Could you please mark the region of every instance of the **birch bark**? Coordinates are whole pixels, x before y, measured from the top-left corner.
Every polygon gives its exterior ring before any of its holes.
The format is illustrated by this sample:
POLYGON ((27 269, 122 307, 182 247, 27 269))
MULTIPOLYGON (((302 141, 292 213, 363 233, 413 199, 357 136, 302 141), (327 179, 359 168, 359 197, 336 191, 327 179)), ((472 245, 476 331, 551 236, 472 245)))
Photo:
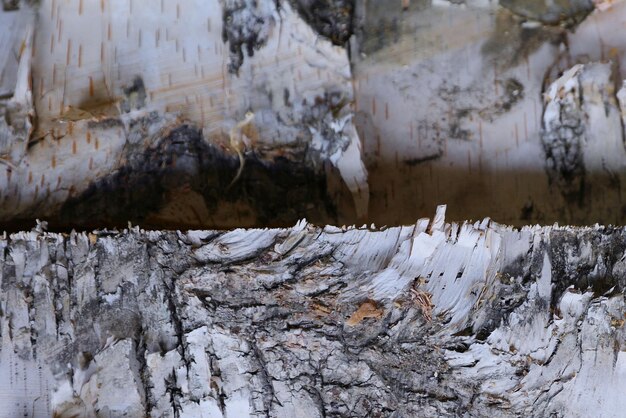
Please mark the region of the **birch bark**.
POLYGON ((626 406, 621 392, 626 374, 624 327, 625 240, 623 228, 527 227, 517 230, 486 220, 476 223, 446 224, 442 207, 433 220, 423 219, 412 225, 381 230, 321 228, 302 222, 291 228, 222 231, 150 232, 135 228, 118 232, 56 234, 23 231, 0 241, 4 249, 1 264, 2 349, 0 359, 0 416, 130 416, 178 417, 469 416, 588 416, 619 417, 626 406))
POLYGON ((622 201, 624 167, 623 88, 626 44, 620 30, 626 22, 626 3, 619 1, 431 1, 363 2, 311 0, 276 1, 224 0, 219 2, 151 3, 118 0, 97 2, 43 0, 35 8, 22 1, 18 10, 0 11, 0 113, 0 164, 0 217, 13 230, 32 225, 35 218, 46 218, 55 228, 124 226, 128 220, 155 228, 286 226, 304 217, 317 224, 406 224, 430 213, 437 204, 447 203, 452 220, 479 219, 488 216, 510 225, 559 222, 568 224, 623 223, 626 210, 622 201), (554 129, 547 109, 557 98, 549 92, 554 82, 580 64, 586 67, 574 73, 580 97, 570 103, 578 125, 554 129), (251 109, 257 117, 244 134, 245 169, 233 188, 227 189, 239 166, 238 156, 229 144, 229 132, 251 109), (573 142, 575 151, 567 151, 572 162, 560 162, 556 145, 573 142))

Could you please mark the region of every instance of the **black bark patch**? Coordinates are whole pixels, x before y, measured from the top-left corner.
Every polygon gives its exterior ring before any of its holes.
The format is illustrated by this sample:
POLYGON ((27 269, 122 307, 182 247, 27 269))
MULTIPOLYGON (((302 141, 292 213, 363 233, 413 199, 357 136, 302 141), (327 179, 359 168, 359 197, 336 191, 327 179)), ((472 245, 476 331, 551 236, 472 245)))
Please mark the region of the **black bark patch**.
POLYGON ((583 145, 585 141, 585 115, 580 108, 565 102, 560 108, 559 119, 552 121, 548 126, 544 124, 541 133, 541 139, 546 159, 546 168, 550 184, 556 187, 561 193, 568 203, 583 206, 585 195, 585 173, 583 145))
POLYGON ((626 246, 626 237, 623 230, 610 227, 585 232, 561 230, 551 232, 550 237, 549 253, 552 266, 552 282, 554 287, 552 295, 551 306, 556 309, 563 293, 569 287, 573 285, 575 290, 584 292, 589 290, 593 291, 595 297, 601 296, 613 288, 613 292, 622 292, 626 285, 626 276, 622 260, 626 246))
MULTIPOLYGON (((138 138, 128 142, 122 159, 123 163, 116 172, 90 185, 86 191, 67 200, 61 208, 58 220, 50 219, 51 227, 126 226, 128 221, 148 227, 150 215, 155 214, 171 200, 171 192, 183 189, 192 191, 201 196, 208 210, 213 214, 221 202, 242 202, 253 209, 258 224, 266 226, 291 225, 304 217, 311 219, 335 219, 336 211, 331 197, 327 195, 326 174, 321 170, 315 170, 305 164, 305 154, 300 157, 301 161, 278 157, 270 161, 262 160, 252 153, 246 153, 243 173, 233 187, 228 188, 239 167, 238 158, 205 141, 200 129, 188 124, 182 124, 148 141, 138 138), (144 150, 144 142, 152 143, 144 150)), ((219 224, 203 223, 177 225, 175 219, 169 227, 225 227, 219 224)), ((143 132, 142 125, 150 123, 138 121, 139 126, 130 128, 134 135, 143 132)), ((153 225, 160 228, 164 225, 153 225)))
POLYGON ((258 11, 256 0, 225 0, 223 6, 223 21, 222 36, 223 42, 229 44, 230 60, 228 67, 230 73, 237 74, 244 60, 244 49, 248 56, 252 58, 255 49, 258 49, 266 43, 268 34, 269 16, 264 16, 258 11))
POLYGON ((330 40, 333 44, 342 46, 346 44, 353 32, 354 0, 290 0, 290 2, 306 22, 320 35, 330 40))
POLYGON ((503 95, 501 107, 503 111, 508 111, 518 102, 524 97, 524 85, 517 80, 513 78, 509 78, 504 82, 504 86, 505 90, 503 95))
POLYGON ((527 254, 517 257, 502 268, 496 277, 496 282, 493 286, 495 295, 489 299, 484 309, 484 315, 479 322, 473 324, 472 329, 477 339, 483 341, 508 318, 510 314, 526 301, 530 287, 530 283, 536 282, 540 277, 543 266, 543 260, 545 252, 545 244, 541 243, 537 246, 531 246, 527 254))
MULTIPOLYGON (((470 127, 475 126, 475 119, 474 115, 478 114, 481 119, 491 122, 501 116, 511 111, 524 97, 524 85, 513 77, 501 80, 496 80, 497 94, 490 93, 486 94, 484 90, 472 85, 468 86, 450 85, 445 83, 439 87, 437 92, 438 98, 450 106, 451 111, 441 117, 442 126, 447 127, 445 134, 448 140, 455 140, 468 141, 476 139, 472 134, 470 127)), ((434 126, 430 129, 438 130, 440 126, 434 126)), ((420 125, 419 129, 423 129, 420 125)))
POLYGON ((14 11, 19 10, 19 0, 2 0, 3 11, 7 12, 8 11, 14 11))
POLYGON ((439 154, 430 155, 425 157, 419 158, 415 158, 407 159, 402 162, 407 165, 413 167, 426 162, 435 160, 439 159, 442 155, 442 153, 437 153, 439 154))
POLYGON ((523 25, 528 20, 505 9, 499 9, 495 15, 495 27, 491 36, 481 47, 482 54, 492 62, 499 73, 521 64, 531 55, 542 46, 547 43, 558 44, 566 40, 567 31, 560 26, 548 26, 544 25, 532 26, 523 25))

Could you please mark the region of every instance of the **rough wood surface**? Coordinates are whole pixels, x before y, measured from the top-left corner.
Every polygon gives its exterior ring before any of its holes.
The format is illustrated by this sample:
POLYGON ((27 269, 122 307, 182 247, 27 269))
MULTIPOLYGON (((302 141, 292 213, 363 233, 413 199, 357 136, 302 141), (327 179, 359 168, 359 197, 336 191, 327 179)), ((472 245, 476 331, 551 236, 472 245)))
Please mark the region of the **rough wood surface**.
POLYGON ((625 232, 623 228, 526 227, 518 231, 489 221, 449 225, 441 207, 433 220, 423 219, 411 226, 384 229, 315 227, 304 221, 289 229, 169 232, 150 232, 135 228, 118 232, 52 234, 35 231, 15 234, 1 240, 1 294, 0 417, 20 416, 236 417, 255 416, 288 417, 374 416, 620 417, 626 405, 620 389, 626 384, 624 289, 626 283, 625 232))

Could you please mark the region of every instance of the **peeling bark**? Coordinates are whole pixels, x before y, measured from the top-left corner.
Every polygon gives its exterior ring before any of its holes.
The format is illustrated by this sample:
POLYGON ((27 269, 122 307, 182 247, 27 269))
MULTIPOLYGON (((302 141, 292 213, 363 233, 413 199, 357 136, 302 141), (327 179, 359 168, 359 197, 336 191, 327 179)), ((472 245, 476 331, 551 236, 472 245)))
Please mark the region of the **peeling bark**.
POLYGON ((439 210, 434 220, 384 230, 321 228, 302 222, 289 229, 169 232, 151 232, 138 229, 65 235, 36 232, 14 234, 2 241, 2 348, 0 360, 2 416, 110 416, 270 416, 274 417, 373 416, 620 416, 624 406, 619 392, 624 383, 624 230, 620 228, 525 227, 519 231, 487 220, 478 223, 448 224, 439 210))

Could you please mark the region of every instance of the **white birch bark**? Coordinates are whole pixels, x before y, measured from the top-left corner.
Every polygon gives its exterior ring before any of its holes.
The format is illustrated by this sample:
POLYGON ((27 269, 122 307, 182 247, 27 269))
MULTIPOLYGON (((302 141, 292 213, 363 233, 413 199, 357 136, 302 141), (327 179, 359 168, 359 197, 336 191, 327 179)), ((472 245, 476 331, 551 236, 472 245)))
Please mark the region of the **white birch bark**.
POLYGON ((454 220, 478 219, 488 216, 502 223, 521 225, 532 223, 624 223, 622 165, 613 162, 624 154, 624 135, 615 118, 623 110, 613 98, 626 77, 626 42, 620 31, 626 21, 626 2, 558 1, 408 1, 382 2, 370 0, 356 3, 360 30, 352 53, 357 121, 369 174, 371 195, 370 216, 375 223, 392 225, 412 222, 416 215, 425 216, 439 203, 448 203, 449 215, 454 220), (584 161, 582 187, 574 197, 556 186, 562 180, 550 175, 543 139, 545 134, 544 97, 550 84, 574 65, 603 62, 607 69, 588 76, 589 85, 582 93, 582 127, 588 140, 596 138, 594 151, 580 156, 584 161), (604 96, 606 100, 587 99, 588 94, 604 96), (573 198, 581 206, 571 210, 573 198))
POLYGON ((506 224, 624 222, 622 164, 624 134, 616 116, 626 113, 616 97, 624 79, 626 44, 620 30, 626 22, 626 3, 577 0, 558 2, 428 1, 366 2, 300 0, 289 2, 234 0, 156 4, 126 0, 97 2, 44 0, 33 10, 23 1, 18 11, 0 11, 2 25, 0 99, 4 120, 0 129, 2 219, 27 225, 44 216, 56 227, 122 225, 129 220, 156 227, 223 227, 290 224, 303 216, 319 224, 342 224, 365 220, 379 224, 404 224, 429 213, 438 203, 448 203, 451 218, 461 220, 489 216, 506 224), (584 147, 576 181, 554 173, 545 138, 550 135, 544 115, 549 86, 571 67, 596 63, 605 69, 586 72, 589 86, 581 88, 580 117, 585 141, 595 141, 591 148, 584 147), (228 190, 240 162, 229 144, 229 132, 249 108, 257 115, 243 136, 245 164, 241 180, 228 190))
POLYGON ((45 217, 64 225, 81 225, 90 219, 102 222, 134 220, 154 224, 213 225, 222 227, 293 222, 302 217, 337 222, 365 218, 368 206, 367 172, 361 160, 360 143, 353 124, 351 73, 347 50, 319 37, 287 3, 218 0, 206 2, 61 1, 43 0, 33 9, 23 2, 19 10, 0 12, 8 24, 1 29, 6 40, 0 46, 9 76, 2 85, 15 82, 0 135, 5 172, 0 175, 1 216, 4 221, 45 217), (245 162, 241 179, 229 188, 240 163, 229 138, 232 126, 243 120, 247 109, 255 112, 255 119, 241 137, 245 162), (27 111, 35 131, 21 129, 27 111), (110 214, 110 194, 120 207, 110 214), (27 94, 17 96, 21 85, 28 88, 27 94), (258 201, 276 201, 273 206, 258 201))
POLYGON ((626 374, 624 355, 624 228, 527 227, 517 230, 489 221, 459 224, 445 223, 441 207, 434 220, 384 230, 319 228, 303 222, 289 229, 170 232, 148 232, 137 228, 116 232, 58 234, 34 232, 16 233, 0 242, 4 249, 1 265, 2 346, 0 360, 2 417, 28 416, 285 417, 360 416, 552 416, 619 417, 626 406, 621 392, 626 374))

